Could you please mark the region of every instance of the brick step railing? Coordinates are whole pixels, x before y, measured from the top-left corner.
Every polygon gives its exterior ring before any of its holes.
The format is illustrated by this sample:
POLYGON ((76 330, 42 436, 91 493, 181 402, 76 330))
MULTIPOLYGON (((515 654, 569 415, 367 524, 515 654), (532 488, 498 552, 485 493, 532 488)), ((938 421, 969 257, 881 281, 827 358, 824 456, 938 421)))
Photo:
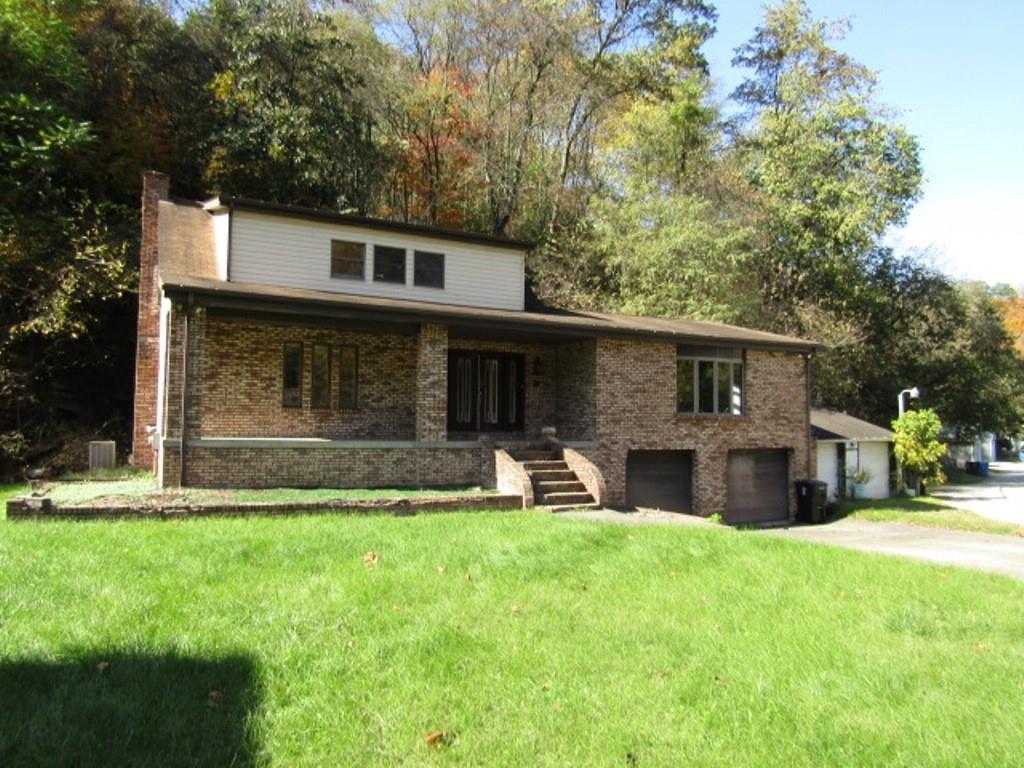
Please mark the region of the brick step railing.
POLYGON ((520 463, 530 478, 534 491, 536 504, 550 511, 555 512, 585 508, 598 508, 599 506, 575 473, 562 458, 560 450, 545 448, 530 448, 511 452, 512 457, 520 463))

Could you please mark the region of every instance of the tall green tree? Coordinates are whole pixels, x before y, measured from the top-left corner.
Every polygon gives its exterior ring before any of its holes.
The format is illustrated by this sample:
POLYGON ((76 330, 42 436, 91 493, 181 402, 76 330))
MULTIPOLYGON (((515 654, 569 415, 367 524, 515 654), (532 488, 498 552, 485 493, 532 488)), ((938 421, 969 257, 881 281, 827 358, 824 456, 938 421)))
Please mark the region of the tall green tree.
POLYGON ((777 326, 800 332, 815 332, 800 322, 799 304, 808 301, 834 309, 849 293, 849 286, 857 285, 863 259, 891 226, 901 224, 920 194, 921 168, 918 143, 896 120, 891 111, 876 99, 876 74, 833 47, 844 35, 848 25, 814 19, 805 0, 786 0, 766 9, 763 21, 749 41, 738 48, 733 64, 751 71, 732 96, 745 113, 735 133, 735 147, 743 157, 751 183, 763 193, 769 245, 760 267, 763 299, 777 326))
POLYGON ((316 10, 301 0, 215 0, 206 13, 192 15, 188 23, 194 34, 207 40, 219 62, 207 92, 214 102, 215 122, 208 140, 204 178, 209 188, 293 204, 368 212, 379 170, 371 112, 360 98, 362 77, 352 44, 339 34, 332 17, 316 10))
MULTIPOLYGON (((133 239, 124 231, 120 208, 90 196, 91 165, 98 144, 92 123, 82 117, 80 95, 88 83, 86 63, 76 48, 73 27, 52 5, 24 0, 1 0, 0 5, 0 473, 33 456, 56 422, 84 405, 74 394, 79 385, 88 390, 106 372, 115 353, 95 348, 102 320, 109 318, 109 306, 129 290, 132 278, 125 255, 133 239)), ((96 402, 102 412, 112 402, 100 391, 96 402)))

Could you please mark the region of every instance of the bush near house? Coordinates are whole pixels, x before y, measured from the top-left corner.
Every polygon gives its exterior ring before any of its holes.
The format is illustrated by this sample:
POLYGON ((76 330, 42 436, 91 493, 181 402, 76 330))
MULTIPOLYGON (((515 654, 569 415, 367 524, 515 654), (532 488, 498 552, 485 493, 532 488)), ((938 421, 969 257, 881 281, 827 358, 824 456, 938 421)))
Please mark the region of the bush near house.
POLYGON ((924 409, 917 411, 908 411, 891 423, 895 434, 893 439, 895 456, 903 472, 908 487, 919 490, 921 483, 938 484, 945 482, 941 461, 946 452, 946 446, 938 439, 942 426, 937 414, 931 409, 924 409))

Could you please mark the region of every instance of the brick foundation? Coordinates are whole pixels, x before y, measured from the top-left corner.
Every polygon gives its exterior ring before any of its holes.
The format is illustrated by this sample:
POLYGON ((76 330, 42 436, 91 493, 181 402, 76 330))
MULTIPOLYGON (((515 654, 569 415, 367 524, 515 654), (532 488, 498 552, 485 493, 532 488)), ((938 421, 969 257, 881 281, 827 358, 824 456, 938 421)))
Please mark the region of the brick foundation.
MULTIPOLYGON (((189 445, 186 457, 185 485, 196 487, 234 487, 257 488, 286 487, 406 487, 471 486, 480 485, 482 477, 493 473, 493 454, 477 445, 461 447, 302 447, 205 447, 200 440, 198 445, 189 445)), ((180 448, 172 445, 164 448, 164 471, 169 478, 176 478, 180 467, 180 448)))

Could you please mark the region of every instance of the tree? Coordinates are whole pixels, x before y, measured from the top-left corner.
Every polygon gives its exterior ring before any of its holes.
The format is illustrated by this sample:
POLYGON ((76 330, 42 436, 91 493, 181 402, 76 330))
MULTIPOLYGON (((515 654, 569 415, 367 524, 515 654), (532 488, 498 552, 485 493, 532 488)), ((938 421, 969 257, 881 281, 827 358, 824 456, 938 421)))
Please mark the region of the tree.
POLYGON ((373 198, 378 166, 370 109, 358 99, 362 80, 352 46, 336 32, 332 19, 299 0, 222 0, 212 3, 209 13, 189 19, 197 32, 211 41, 222 61, 208 88, 215 105, 215 124, 209 139, 204 179, 211 188, 292 204, 367 212, 373 198))
POLYGON ((876 78, 873 73, 830 45, 843 37, 847 26, 813 19, 805 0, 788 0, 768 8, 753 37, 738 49, 733 64, 753 70, 732 96, 747 111, 734 132, 735 147, 743 159, 752 185, 763 193, 769 246, 760 266, 763 298, 778 328, 804 333, 793 310, 801 301, 824 302, 835 310, 859 283, 863 260, 890 226, 900 224, 920 194, 921 170, 918 144, 875 99, 876 78))
POLYGON ((891 423, 894 433, 894 454, 906 478, 908 487, 918 490, 921 482, 940 483, 946 481, 940 461, 946 452, 946 447, 938 440, 942 425, 936 413, 928 408, 917 411, 908 411, 891 423))
POLYGON ((1004 324, 1019 354, 1024 357, 1024 296, 1013 295, 998 299, 996 305, 1002 315, 1004 324))
POLYGON ((411 88, 405 89, 397 99, 397 109, 391 110, 393 133, 384 139, 383 152, 390 157, 381 213, 385 216, 458 228, 471 221, 473 204, 482 184, 479 159, 473 148, 479 144, 483 129, 467 105, 473 87, 455 69, 441 70, 436 69, 424 75, 417 75, 411 88))

